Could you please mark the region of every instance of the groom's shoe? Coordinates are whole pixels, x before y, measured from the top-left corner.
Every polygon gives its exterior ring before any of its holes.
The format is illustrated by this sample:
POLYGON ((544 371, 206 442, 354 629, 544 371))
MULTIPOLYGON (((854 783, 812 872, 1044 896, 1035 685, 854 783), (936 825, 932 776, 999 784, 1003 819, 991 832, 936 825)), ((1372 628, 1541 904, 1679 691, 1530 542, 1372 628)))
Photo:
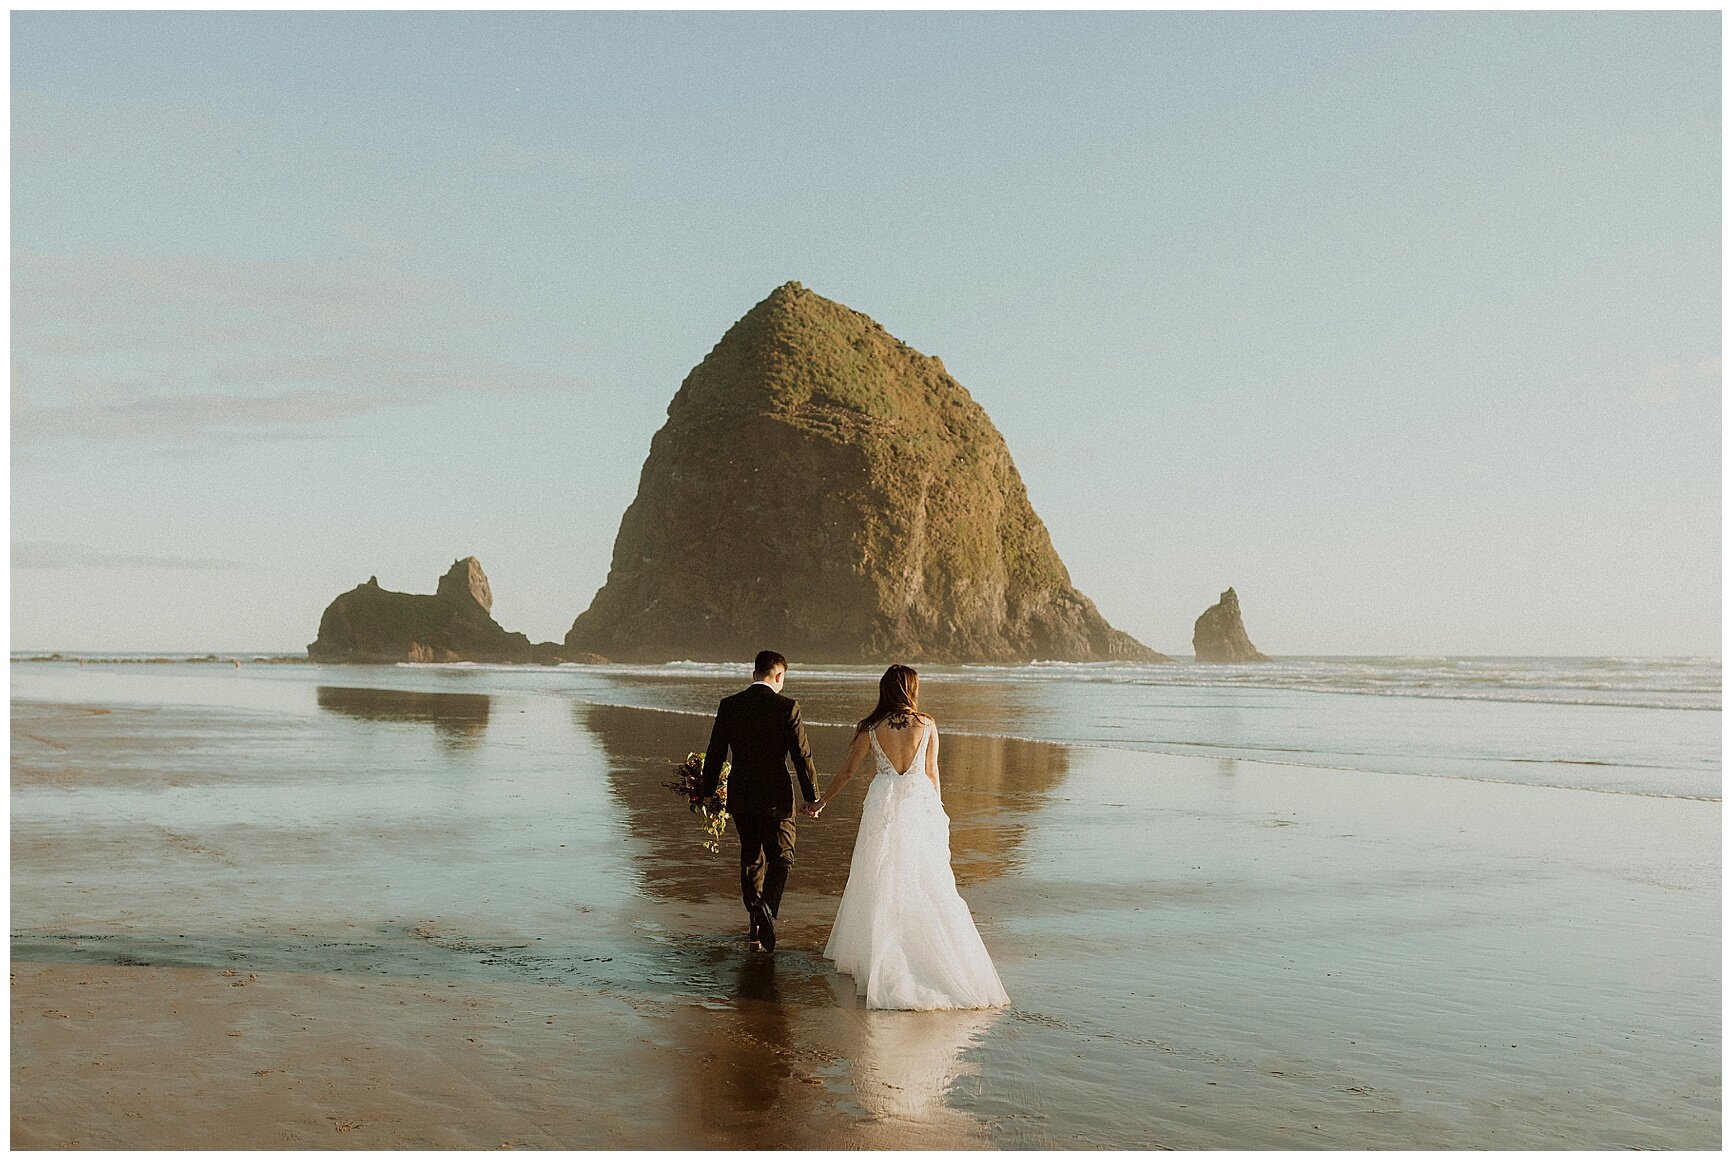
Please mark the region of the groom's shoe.
POLYGON ((757 936, 758 941, 765 951, 773 952, 776 945, 776 936, 773 917, 767 904, 760 903, 755 910, 754 917, 757 936))

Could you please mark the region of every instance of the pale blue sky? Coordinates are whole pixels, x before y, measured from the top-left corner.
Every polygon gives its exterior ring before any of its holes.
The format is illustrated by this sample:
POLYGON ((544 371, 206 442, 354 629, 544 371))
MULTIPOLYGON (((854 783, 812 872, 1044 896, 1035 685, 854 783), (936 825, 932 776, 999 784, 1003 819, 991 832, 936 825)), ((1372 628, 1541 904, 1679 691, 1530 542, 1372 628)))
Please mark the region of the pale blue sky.
POLYGON ((1161 650, 1189 655, 1191 621, 1234 584, 1255 642, 1276 653, 1720 653, 1720 82, 1719 13, 511 14, 13 14, 13 648, 300 649, 332 596, 374 574, 388 587, 425 592, 456 556, 480 557, 507 627, 558 640, 604 579, 616 526, 676 386, 736 318, 783 280, 797 279, 943 360, 1002 430, 1072 576, 1114 622, 1161 650))

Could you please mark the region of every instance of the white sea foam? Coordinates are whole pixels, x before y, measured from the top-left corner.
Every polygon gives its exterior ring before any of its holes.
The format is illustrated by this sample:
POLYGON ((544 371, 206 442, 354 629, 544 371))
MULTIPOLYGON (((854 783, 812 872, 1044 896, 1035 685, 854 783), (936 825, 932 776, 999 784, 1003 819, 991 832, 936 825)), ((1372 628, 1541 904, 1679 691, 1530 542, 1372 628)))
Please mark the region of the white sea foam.
MULTIPOLYGON (((1262 664, 1212 665, 1186 661, 1158 664, 1037 661, 1026 665, 965 664, 921 666, 922 671, 948 680, 999 683, 1045 683, 1063 681, 1161 687, 1279 689, 1313 693, 1708 711, 1721 710, 1721 673, 1718 659, 1692 658, 1441 657, 1437 656, 1279 658, 1262 664)), ((682 660, 658 664, 560 664, 559 670, 622 676, 740 678, 747 668, 741 664, 682 660)), ((796 665, 800 680, 844 681, 876 678, 879 666, 796 665)), ((402 668, 525 671, 524 665, 404 662, 402 668)))
POLYGON ((1225 666, 1185 662, 1162 664, 1040 662, 1027 666, 972 665, 938 670, 955 679, 1006 682, 1063 680, 1155 686, 1261 688, 1326 693, 1702 710, 1721 709, 1721 681, 1719 660, 1690 658, 1329 657, 1276 659, 1269 662, 1225 666))

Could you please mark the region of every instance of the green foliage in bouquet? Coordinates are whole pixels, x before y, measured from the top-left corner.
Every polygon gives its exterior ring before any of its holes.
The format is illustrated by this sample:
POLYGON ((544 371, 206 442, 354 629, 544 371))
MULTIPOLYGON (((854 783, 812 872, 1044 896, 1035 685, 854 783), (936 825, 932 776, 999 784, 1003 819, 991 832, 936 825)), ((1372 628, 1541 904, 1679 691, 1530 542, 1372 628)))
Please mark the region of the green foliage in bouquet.
POLYGON ((702 783, 705 754, 701 752, 688 753, 685 760, 674 768, 675 779, 662 785, 687 799, 689 810, 704 820, 704 848, 714 855, 720 852, 720 840, 725 832, 729 816, 726 807, 728 779, 731 765, 723 761, 715 795, 706 799, 702 792, 702 783))

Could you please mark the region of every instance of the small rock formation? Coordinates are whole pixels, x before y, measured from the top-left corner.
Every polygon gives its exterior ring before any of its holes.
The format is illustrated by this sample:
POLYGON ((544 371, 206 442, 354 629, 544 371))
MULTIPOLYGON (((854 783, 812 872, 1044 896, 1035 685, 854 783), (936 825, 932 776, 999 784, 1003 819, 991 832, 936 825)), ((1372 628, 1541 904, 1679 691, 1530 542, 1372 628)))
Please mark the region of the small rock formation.
POLYGON ((982 662, 1168 660, 1107 623, 1090 600, 1075 589, 1030 501, 1004 440, 978 403, 932 358, 913 349, 866 316, 791 282, 776 289, 738 321, 682 383, 644 463, 636 497, 621 519, 607 581, 565 637, 566 645, 629 661, 736 660, 773 647, 799 662, 982 662))
POLYGON ((1205 611, 1194 624, 1193 643, 1196 659, 1200 662, 1225 663, 1267 661, 1267 657, 1250 642, 1242 621, 1237 593, 1231 587, 1220 595, 1219 602, 1205 611))
POLYGON ((572 657, 556 643, 532 644, 525 634, 505 631, 490 615, 492 595, 485 575, 474 556, 456 561, 431 595, 402 593, 383 589, 375 577, 332 600, 322 616, 317 639, 307 647, 310 660, 321 662, 537 662, 551 664, 564 660, 600 660, 572 657))

